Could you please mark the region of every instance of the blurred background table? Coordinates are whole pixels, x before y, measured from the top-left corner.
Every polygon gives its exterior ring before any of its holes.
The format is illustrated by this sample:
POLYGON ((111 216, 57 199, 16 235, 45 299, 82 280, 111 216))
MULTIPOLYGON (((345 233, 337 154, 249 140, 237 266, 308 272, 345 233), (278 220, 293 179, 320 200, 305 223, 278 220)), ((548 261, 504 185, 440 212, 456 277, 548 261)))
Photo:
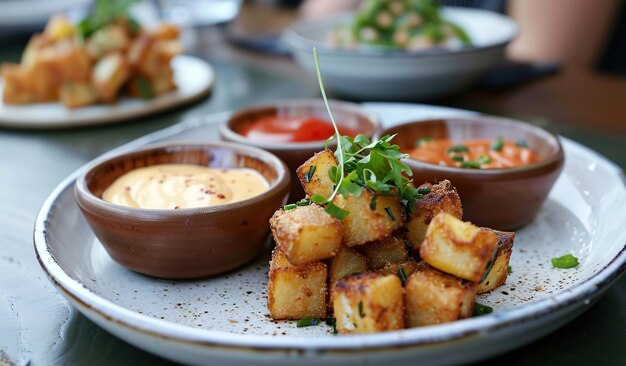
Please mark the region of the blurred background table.
MULTIPOLYGON (((110 149, 153 131, 175 124, 183 119, 280 99, 319 96, 317 84, 294 64, 288 57, 256 53, 233 46, 228 40, 226 27, 192 29, 186 34, 189 53, 207 59, 216 70, 217 80, 213 93, 206 99, 190 107, 147 118, 105 126, 67 130, 27 131, 0 129, 0 253, 0 365, 88 364, 93 365, 128 364, 171 364, 120 341, 95 325, 69 306, 48 281, 37 263, 32 246, 32 228, 39 207, 55 186, 65 177, 88 161, 110 149)), ((583 71, 568 71, 511 88, 496 90, 475 88, 459 95, 432 103, 522 119, 582 143, 615 161, 622 168, 626 167, 626 79, 583 71)), ((536 342, 481 364, 534 365, 589 365, 626 363, 626 278, 622 278, 588 311, 556 332, 536 342)), ((17 61, 27 38, 13 38, 4 41, 0 50, 0 62, 17 61)), ((245 7, 237 22, 253 19, 268 19, 265 8, 245 7)), ((274 12, 271 18, 274 26, 289 22, 293 14, 274 12)))

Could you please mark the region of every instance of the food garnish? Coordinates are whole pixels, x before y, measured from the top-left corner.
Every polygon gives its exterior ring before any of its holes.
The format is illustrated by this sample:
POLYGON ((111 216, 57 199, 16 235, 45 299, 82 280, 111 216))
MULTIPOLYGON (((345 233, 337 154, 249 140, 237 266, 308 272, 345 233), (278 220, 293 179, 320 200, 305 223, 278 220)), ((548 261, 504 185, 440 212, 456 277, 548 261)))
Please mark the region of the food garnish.
POLYGON ((481 304, 477 302, 474 304, 473 316, 480 316, 488 314, 493 312, 493 308, 489 306, 481 304))
POLYGON ((552 264, 554 268, 566 269, 576 267, 579 263, 579 262, 578 258, 570 254, 567 254, 560 257, 550 259, 552 264))

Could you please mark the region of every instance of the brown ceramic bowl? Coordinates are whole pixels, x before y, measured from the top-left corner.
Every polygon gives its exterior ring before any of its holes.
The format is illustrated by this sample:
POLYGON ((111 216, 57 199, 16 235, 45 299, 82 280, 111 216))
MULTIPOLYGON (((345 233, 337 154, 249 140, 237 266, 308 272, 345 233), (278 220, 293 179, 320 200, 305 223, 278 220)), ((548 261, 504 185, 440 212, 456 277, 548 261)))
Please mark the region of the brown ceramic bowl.
POLYGON ((77 180, 75 187, 75 197, 81 211, 97 237, 114 260, 131 270, 151 276, 167 278, 193 278, 218 274, 239 267, 253 258, 261 251, 269 235, 269 219, 278 208, 285 204, 290 186, 290 175, 282 161, 270 153, 252 147, 229 143, 172 143, 155 145, 95 160, 77 180), (176 163, 195 164, 204 166, 229 168, 244 167, 255 169, 265 177, 271 186, 267 191, 246 200, 213 207, 173 209, 138 209, 110 203, 101 199, 103 191, 119 177, 132 169, 159 164, 172 164, 176 163))
POLYGON ((525 123, 503 118, 478 116, 469 118, 456 118, 416 121, 390 127, 376 133, 376 139, 388 134, 397 134, 393 141, 400 146, 402 152, 409 152, 415 145, 416 140, 421 137, 446 138, 460 142, 471 139, 494 139, 500 136, 512 140, 525 139, 530 147, 538 156, 540 160, 536 163, 527 166, 501 169, 469 169, 436 165, 411 158, 404 160, 412 170, 416 184, 423 182, 436 182, 447 178, 457 189, 463 204, 464 219, 479 225, 501 230, 510 230, 518 228, 532 221, 542 206, 550 190, 562 169, 564 161, 563 149, 556 136, 538 127, 525 123))
MULTIPOLYGON (((241 143, 257 147, 273 153, 285 162, 293 176, 290 198, 291 202, 304 197, 304 192, 295 174, 296 169, 305 161, 316 153, 324 149, 326 141, 281 143, 254 141, 239 133, 243 127, 263 117, 275 116, 279 113, 289 116, 313 116, 329 120, 328 113, 322 99, 296 99, 275 102, 271 104, 251 107, 242 110, 234 114, 224 123, 220 127, 220 136, 222 140, 241 143)), ((374 114, 365 110, 359 104, 341 101, 331 100, 330 105, 336 122, 339 127, 345 127, 371 138, 380 125, 378 117, 374 114)))

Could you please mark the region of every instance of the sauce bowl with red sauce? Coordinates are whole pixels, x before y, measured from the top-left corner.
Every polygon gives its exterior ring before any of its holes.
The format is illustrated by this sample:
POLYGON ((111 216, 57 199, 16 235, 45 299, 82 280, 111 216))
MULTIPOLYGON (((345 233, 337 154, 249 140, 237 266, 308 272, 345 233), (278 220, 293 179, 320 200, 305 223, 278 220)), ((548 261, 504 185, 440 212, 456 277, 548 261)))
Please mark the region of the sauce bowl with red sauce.
POLYGON ((478 225, 501 230, 512 230, 522 227, 533 220, 542 206, 562 169, 564 161, 564 153, 558 138, 549 132, 530 124, 505 118, 478 116, 476 117, 413 121, 393 126, 377 132, 374 139, 390 134, 397 134, 393 141, 400 146, 401 151, 411 155, 405 161, 413 172, 413 178, 416 185, 426 182, 434 183, 447 178, 456 188, 462 200, 464 219, 478 225))
MULTIPOLYGON (((222 140, 246 144, 269 151, 285 162, 292 174, 303 163, 317 152, 323 150, 327 140, 334 132, 327 110, 322 99, 296 99, 275 102, 271 104, 256 106, 244 109, 235 113, 224 123, 220 127, 220 136, 222 140)), ((380 125, 378 117, 355 103, 331 100, 330 105, 332 112, 341 134, 354 136, 361 134, 371 138, 380 125)), ((297 200, 304 197, 304 192, 297 179, 293 179, 291 188, 290 201, 297 200)), ((334 142, 328 146, 334 149, 334 142)))

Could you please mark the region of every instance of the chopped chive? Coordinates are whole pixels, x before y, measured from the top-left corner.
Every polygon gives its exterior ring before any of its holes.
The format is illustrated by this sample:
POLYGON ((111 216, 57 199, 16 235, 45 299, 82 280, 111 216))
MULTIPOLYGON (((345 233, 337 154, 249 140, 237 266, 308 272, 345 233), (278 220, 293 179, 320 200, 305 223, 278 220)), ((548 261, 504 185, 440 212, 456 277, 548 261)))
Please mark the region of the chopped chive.
POLYGON ((551 259, 551 262, 554 267, 564 269, 576 267, 579 263, 578 258, 570 254, 567 254, 560 257, 551 259))
POLYGON ((325 204, 327 200, 325 197, 319 194, 316 194, 312 196, 311 195, 310 200, 313 202, 317 204, 325 204))
POLYGON ((395 221, 395 218, 392 211, 390 207, 385 207, 385 210, 386 212, 392 220, 393 221, 395 221))
POLYGON ((407 279, 403 268, 401 266, 397 271, 398 278, 399 276, 403 285, 405 284, 406 280, 407 279))
POLYGON ((507 268, 508 275, 509 274, 513 273, 512 272, 512 267, 509 265, 507 268))
POLYGON ((477 161, 476 161, 470 160, 472 161, 467 161, 461 162, 460 167, 462 168, 479 169, 480 167, 480 163, 477 161))
POLYGON ((490 157, 485 155, 481 155, 478 159, 478 163, 481 165, 489 164, 491 162, 491 158, 490 157))
POLYGON ((504 145, 504 141, 502 137, 499 137, 492 143, 491 148, 492 150, 497 151, 501 151, 504 145))
POLYGON ((294 209, 297 207, 297 204, 288 204, 286 205, 282 208, 286 211, 294 209))
POLYGON ((378 196, 376 193, 374 193, 370 202, 370 208, 371 210, 375 210, 376 209, 376 205, 378 196))
POLYGON ((415 147, 419 147, 423 142, 429 142, 433 140, 432 137, 420 137, 422 138, 418 138, 415 143, 415 147))
POLYGON ((522 148, 528 148, 529 146, 525 139, 520 139, 516 141, 516 146, 522 148))
POLYGON ((336 318, 332 317, 326 317, 325 320, 326 325, 331 326, 332 326, 332 333, 333 335, 337 335, 338 333, 336 325, 336 318))
POLYGON ((429 194, 431 191, 431 189, 427 187, 421 187, 417 188, 417 193, 423 195, 429 194))
POLYGON ((298 328, 303 327, 318 325, 319 323, 319 319, 315 318, 307 317, 303 318, 302 318, 297 321, 297 326, 298 328))
POLYGON ((481 304, 477 302, 476 302, 474 306, 473 312, 473 316, 480 316, 488 314, 493 312, 493 308, 486 305, 481 304))
POLYGON ((412 248, 411 241, 410 243, 409 239, 405 238, 402 240, 404 241, 407 252, 411 253, 412 248))
POLYGON ((450 153, 457 152, 455 153, 462 152, 469 152, 469 148, 467 146, 459 144, 460 145, 455 145, 449 148, 448 148, 447 152, 450 153))
POLYGON ((301 200, 296 202, 295 204, 298 206, 306 206, 310 205, 311 202, 307 199, 303 199, 301 200))
POLYGON ((332 202, 328 202, 326 205, 325 210, 328 213, 332 216, 340 220, 344 219, 349 215, 349 211, 343 209, 337 206, 332 202))
POLYGON ((365 317, 365 315, 363 311, 363 305, 362 301, 359 301, 358 305, 358 309, 359 315, 361 318, 365 317))
POLYGON ((464 161, 464 156, 462 155, 452 155, 451 158, 454 161, 460 162, 464 161))
POLYGON ((310 166, 309 170, 304 176, 306 182, 309 183, 315 172, 317 166, 313 165, 311 166, 310 166))

